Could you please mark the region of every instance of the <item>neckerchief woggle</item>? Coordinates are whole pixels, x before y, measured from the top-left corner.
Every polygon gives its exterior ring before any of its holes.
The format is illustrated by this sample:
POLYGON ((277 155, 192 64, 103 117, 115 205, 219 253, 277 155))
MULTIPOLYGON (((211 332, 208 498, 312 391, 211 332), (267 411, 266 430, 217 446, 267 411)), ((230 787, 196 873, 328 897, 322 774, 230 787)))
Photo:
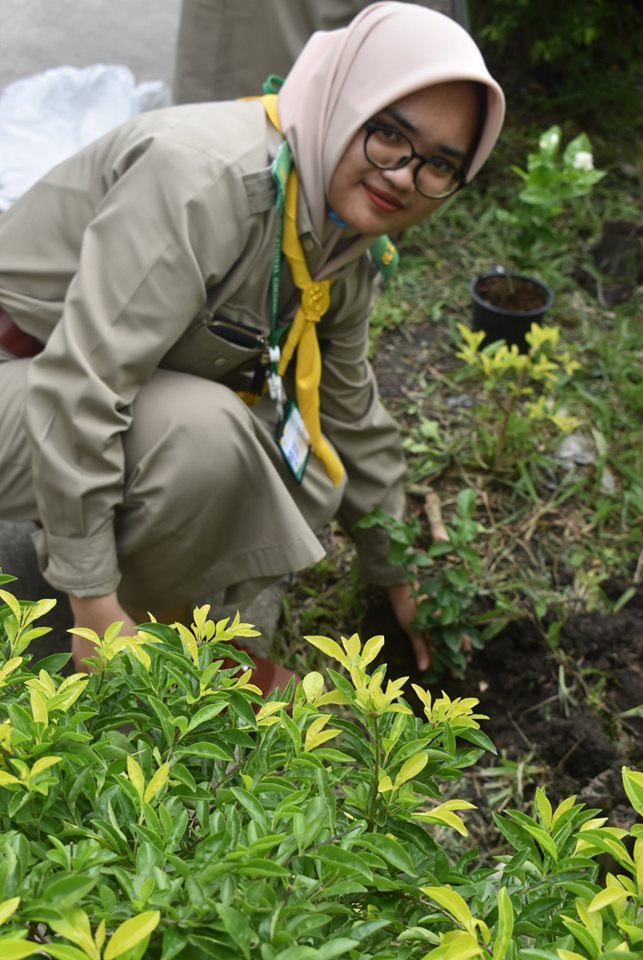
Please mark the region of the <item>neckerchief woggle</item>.
MULTIPOLYGON (((321 377, 321 356, 315 326, 329 309, 331 278, 313 280, 308 269, 297 229, 297 211, 299 184, 289 145, 284 138, 273 161, 271 170, 276 189, 276 202, 279 218, 272 272, 271 293, 271 332, 269 340, 267 385, 271 397, 279 403, 283 402, 282 378, 296 350, 295 386, 298 408, 308 433, 312 450, 323 465, 333 484, 337 486, 344 476, 344 469, 337 455, 321 432, 319 409, 319 388, 321 377), (279 349, 279 342, 286 328, 278 324, 279 292, 282 254, 286 257, 294 282, 300 293, 300 302, 282 350, 279 349)), ((387 237, 381 237, 371 246, 371 253, 385 277, 394 271, 398 258, 396 249, 387 237)), ((277 108, 277 94, 269 93, 259 98, 273 126, 283 135, 277 108)))

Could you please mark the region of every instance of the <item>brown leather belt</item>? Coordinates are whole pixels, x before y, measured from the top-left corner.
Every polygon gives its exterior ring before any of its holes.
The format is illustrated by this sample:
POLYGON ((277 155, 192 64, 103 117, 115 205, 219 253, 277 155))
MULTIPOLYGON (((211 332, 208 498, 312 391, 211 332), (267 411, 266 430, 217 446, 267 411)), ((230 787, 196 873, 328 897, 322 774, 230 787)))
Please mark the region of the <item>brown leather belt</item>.
POLYGON ((0 305, 0 346, 18 358, 31 358, 43 350, 43 344, 32 336, 23 332, 0 305))

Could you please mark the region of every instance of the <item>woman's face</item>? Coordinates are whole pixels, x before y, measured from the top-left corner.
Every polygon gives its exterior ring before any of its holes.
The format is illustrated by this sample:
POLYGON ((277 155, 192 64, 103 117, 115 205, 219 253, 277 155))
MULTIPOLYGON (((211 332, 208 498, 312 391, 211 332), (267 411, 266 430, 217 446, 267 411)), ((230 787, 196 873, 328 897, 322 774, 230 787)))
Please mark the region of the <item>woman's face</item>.
MULTIPOLYGON (((360 234, 375 235, 395 233, 421 221, 443 204, 444 200, 426 198, 415 189, 414 173, 420 161, 415 159, 398 170, 383 170, 372 165, 363 153, 366 130, 361 128, 348 146, 331 179, 327 199, 329 207, 360 234)), ((428 87, 396 101, 373 116, 370 121, 382 124, 405 135, 417 153, 425 157, 442 157, 462 171, 477 129, 479 103, 473 84, 463 81, 455 81, 428 87)))

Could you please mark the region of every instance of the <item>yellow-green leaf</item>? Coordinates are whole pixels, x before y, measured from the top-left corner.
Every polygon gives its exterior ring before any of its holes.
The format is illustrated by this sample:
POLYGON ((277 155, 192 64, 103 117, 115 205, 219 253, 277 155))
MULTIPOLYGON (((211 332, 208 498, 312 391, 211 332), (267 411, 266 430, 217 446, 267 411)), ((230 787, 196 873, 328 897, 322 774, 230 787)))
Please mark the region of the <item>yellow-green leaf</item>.
POLYGON ((535 797, 535 805, 541 820, 546 830, 549 831, 552 824, 553 814, 552 805, 541 787, 537 787, 535 797))
POLYGON ((4 685, 4 682, 9 675, 19 668, 19 667, 23 661, 23 657, 15 657, 8 660, 0 669, 0 686, 4 685))
POLYGON ((342 644, 349 658, 353 661, 360 656, 361 644, 358 634, 353 634, 350 638, 341 637, 342 644))
POLYGON ((35 944, 24 940, 16 939, 2 939, 0 943, 1 954, 2 960, 22 960, 27 957, 40 953, 43 948, 41 944, 35 944))
POLYGON ((369 664, 377 657, 385 642, 385 637, 381 635, 370 637, 370 639, 365 644, 360 657, 360 666, 363 668, 369 664))
POLYGON ((75 627, 69 629, 67 632, 88 640, 98 647, 102 646, 102 640, 97 633, 89 628, 75 627))
POLYGON ((154 931, 160 920, 160 911, 147 911, 122 923, 114 932, 104 952, 104 960, 113 960, 134 947, 154 931))
POLYGON ((29 775, 29 779, 32 779, 42 772, 58 763, 62 761, 62 757, 52 756, 39 758, 32 767, 29 775))
POLYGON ((422 771, 428 762, 428 753, 424 752, 420 752, 406 761, 402 766, 395 778, 395 787, 398 788, 406 782, 412 779, 422 771))
POLYGON ((513 906, 506 887, 501 887, 498 893, 497 901, 498 907, 498 920, 495 940, 493 946, 493 960, 504 960, 512 938, 514 922, 514 915, 513 906))
POLYGON ((5 786, 16 784, 20 784, 20 780, 13 775, 4 771, 0 770, 0 787, 5 786))
POLYGON ((150 803, 156 794, 160 791, 167 781, 169 776, 169 764, 166 762, 161 765, 154 774, 146 787, 143 798, 145 803, 150 803))
POLYGON ((576 952, 563 949, 558 949, 558 955, 561 960, 587 960, 586 956, 576 953, 576 952))
POLYGON ((394 785, 389 775, 384 773, 379 779, 378 788, 378 792, 383 793, 392 791, 394 789, 394 785))
POLYGON ((624 766, 622 769, 622 776, 624 788, 630 802, 638 814, 643 818, 643 772, 633 770, 624 766))
POLYGON ((45 699, 36 689, 32 688, 30 691, 30 702, 33 718, 36 723, 41 723, 47 726, 49 721, 47 707, 45 699))
POLYGON ((33 606, 26 610, 25 615, 25 625, 41 618, 50 612, 56 605, 57 600, 50 598, 48 599, 42 599, 36 602, 33 606))
POLYGON ((455 931, 451 934, 445 935, 442 944, 432 950, 421 959, 423 960, 465 960, 484 953, 483 947, 478 942, 474 934, 461 931, 455 931))
POLYGON ((602 890, 596 894, 590 903, 588 909, 589 913, 599 912, 605 907, 626 899, 633 895, 621 887, 612 886, 602 890))
POLYGON ((99 955, 105 941, 106 935, 106 921, 102 919, 96 930, 95 935, 95 942, 99 955))
POLYGON ((310 752, 316 747, 324 743, 338 735, 342 731, 334 728, 324 729, 326 723, 330 720, 330 716, 326 715, 315 718, 311 724, 306 733, 304 748, 304 752, 310 752))
POLYGON ((442 823, 451 827, 464 836, 468 835, 467 829, 461 818, 453 812, 454 810, 475 809, 475 805, 467 801, 454 799, 446 802, 429 811, 413 814, 413 818, 426 822, 435 823, 442 823))
POLYGON ((330 657, 337 660, 345 666, 349 665, 345 654, 341 647, 334 641, 328 637, 318 636, 304 636, 306 640, 325 654, 330 657))
POLYGON ((14 897, 0 902, 0 925, 3 925, 16 911, 20 903, 21 897, 14 897))
POLYGON ((462 896, 453 890, 449 884, 437 887, 422 887, 421 889, 424 894, 436 902, 446 910, 471 934, 475 935, 476 922, 462 896))
POLYGON ((127 770, 128 776, 136 791, 141 801, 143 801, 145 790, 145 785, 144 776, 140 766, 136 760, 131 756, 127 756, 127 770))
POLYGON ((575 795, 566 798, 557 805, 552 817, 552 826, 554 826, 560 817, 570 809, 573 807, 576 801, 576 796, 575 795))
POLYGON ((186 652, 191 658, 195 666, 199 666, 199 662, 198 645, 196 639, 190 630, 178 621, 171 626, 178 632, 184 646, 186 652))
POLYGON ((49 924, 54 931, 81 948, 93 960, 100 960, 100 953, 92 936, 89 918, 86 912, 80 907, 71 907, 64 910, 60 919, 50 919, 49 924))
POLYGON ((311 671, 303 677, 301 683, 307 702, 311 703, 315 703, 319 697, 323 695, 324 691, 324 681, 322 675, 317 671, 311 671))
POLYGON ((18 622, 21 620, 21 611, 19 602, 14 595, 4 590, 0 590, 0 599, 5 602, 18 622))

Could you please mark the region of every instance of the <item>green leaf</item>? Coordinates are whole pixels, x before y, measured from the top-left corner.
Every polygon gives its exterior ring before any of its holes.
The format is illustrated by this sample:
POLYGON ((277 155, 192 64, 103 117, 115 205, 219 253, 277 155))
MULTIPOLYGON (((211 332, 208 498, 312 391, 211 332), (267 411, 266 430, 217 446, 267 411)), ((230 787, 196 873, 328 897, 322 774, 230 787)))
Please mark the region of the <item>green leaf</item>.
POLYGON ((230 762, 233 758, 231 754, 216 744, 206 741, 199 741, 180 748, 176 751, 176 757, 193 757, 230 762))
POLYGON ((253 934, 249 921, 249 917, 232 907, 217 903, 216 908, 222 920, 227 933, 239 948, 247 960, 250 956, 250 950, 253 934))
POLYGON ((104 953, 104 960, 114 960, 135 946, 154 931, 160 921, 160 911, 147 911, 124 922, 117 928, 109 941, 104 953))
POLYGON ((244 696, 238 692, 233 690, 230 694, 230 706, 234 711, 247 725, 253 729, 257 727, 255 715, 252 706, 244 696))
POLYGON ((245 808, 252 818, 258 822, 267 830, 269 829, 269 820, 266 811, 258 799, 251 794, 239 787, 232 787, 231 791, 240 804, 245 808))
POLYGON ((318 956, 318 950, 307 946, 295 945, 274 955, 273 960, 317 960, 318 956))
POLYGON ((326 941, 323 945, 318 948, 317 955, 317 960, 332 960, 337 957, 344 956, 351 950, 359 945, 359 941, 347 938, 336 938, 326 941))
POLYGON ((541 828, 529 824, 525 824, 525 828, 534 838, 544 851, 545 850, 556 862, 558 859, 558 851, 555 842, 552 837, 541 828))
POLYGON ((410 856, 400 842, 384 834, 374 833, 362 835, 359 839, 358 843, 376 851, 390 864, 398 870, 415 877, 417 873, 410 856))
POLYGON ((51 904, 59 910, 64 910, 68 907, 72 906, 85 896, 96 885, 96 880, 82 875, 67 875, 45 885, 42 895, 44 901, 51 904))
POLYGON ((216 702, 210 703, 198 710, 190 721, 186 732, 190 732, 200 725, 209 721, 222 712, 227 707, 227 703, 224 699, 216 702))
POLYGON ((313 857, 340 869, 344 872, 356 873, 366 878, 367 880, 372 881, 373 877, 372 871, 364 861, 357 855, 341 847, 326 844, 322 846, 314 853, 306 853, 305 856, 313 857))

